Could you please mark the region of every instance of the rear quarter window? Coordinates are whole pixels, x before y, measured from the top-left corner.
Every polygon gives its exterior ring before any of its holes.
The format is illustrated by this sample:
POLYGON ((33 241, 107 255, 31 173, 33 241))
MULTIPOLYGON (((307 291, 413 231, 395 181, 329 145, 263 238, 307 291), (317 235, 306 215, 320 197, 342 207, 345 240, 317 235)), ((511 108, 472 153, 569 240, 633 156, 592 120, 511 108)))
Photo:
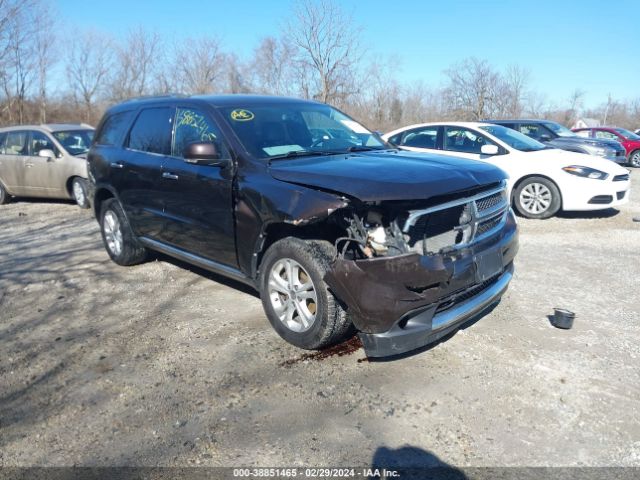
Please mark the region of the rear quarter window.
POLYGON ((130 124, 133 115, 133 111, 127 111, 125 112, 117 113, 110 116, 104 120, 95 137, 94 144, 103 145, 120 145, 125 134, 130 124))

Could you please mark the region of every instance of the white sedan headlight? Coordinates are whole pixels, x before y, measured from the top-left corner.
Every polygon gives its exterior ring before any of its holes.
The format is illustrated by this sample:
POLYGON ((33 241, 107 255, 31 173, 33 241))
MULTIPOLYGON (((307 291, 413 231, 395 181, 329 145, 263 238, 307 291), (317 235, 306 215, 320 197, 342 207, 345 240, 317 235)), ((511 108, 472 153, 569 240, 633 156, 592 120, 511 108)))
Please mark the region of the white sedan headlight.
POLYGON ((566 172, 580 177, 593 179, 604 180, 610 176, 605 172, 599 170, 584 166, 577 165, 573 165, 562 168, 562 170, 566 172))

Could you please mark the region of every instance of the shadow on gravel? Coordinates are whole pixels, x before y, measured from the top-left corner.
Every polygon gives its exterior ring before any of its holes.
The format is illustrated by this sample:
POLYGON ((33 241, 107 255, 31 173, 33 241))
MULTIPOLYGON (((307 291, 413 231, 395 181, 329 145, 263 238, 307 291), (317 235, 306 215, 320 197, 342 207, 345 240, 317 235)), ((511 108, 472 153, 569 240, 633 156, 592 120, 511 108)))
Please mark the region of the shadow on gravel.
POLYGON ((241 282, 232 279, 209 271, 158 252, 152 252, 152 255, 159 261, 166 262, 205 278, 212 281, 216 282, 255 297, 256 298, 260 298, 259 294, 256 290, 241 282))
MULTIPOLYGON (((372 461, 371 470, 378 469, 380 473, 377 478, 386 478, 387 476, 382 474, 383 468, 387 471, 393 470, 398 473, 399 478, 405 479, 436 480, 434 479, 457 480, 464 480, 468 478, 466 474, 461 470, 441 460, 437 456, 430 452, 414 446, 406 446, 396 449, 392 449, 385 447, 379 447, 375 452, 372 461)), ((374 471, 370 479, 376 476, 374 471)))

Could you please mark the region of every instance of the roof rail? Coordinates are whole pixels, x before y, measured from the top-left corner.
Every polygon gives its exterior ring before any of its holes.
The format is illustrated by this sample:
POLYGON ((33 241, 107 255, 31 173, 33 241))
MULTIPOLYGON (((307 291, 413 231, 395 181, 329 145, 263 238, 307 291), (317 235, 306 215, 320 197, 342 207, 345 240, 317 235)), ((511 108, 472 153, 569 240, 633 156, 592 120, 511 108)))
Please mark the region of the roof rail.
POLYGON ((152 95, 144 95, 127 99, 122 102, 124 103, 148 100, 152 99, 173 98, 184 98, 189 96, 181 93, 166 93, 168 94, 152 95))

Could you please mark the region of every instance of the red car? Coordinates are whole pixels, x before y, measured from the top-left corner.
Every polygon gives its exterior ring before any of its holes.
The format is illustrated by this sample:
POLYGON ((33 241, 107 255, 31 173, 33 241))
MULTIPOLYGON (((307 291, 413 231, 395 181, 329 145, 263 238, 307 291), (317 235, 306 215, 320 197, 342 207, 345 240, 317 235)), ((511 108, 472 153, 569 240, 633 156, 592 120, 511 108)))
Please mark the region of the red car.
POLYGON ((574 132, 581 136, 595 138, 612 139, 618 141, 624 146, 627 154, 627 161, 629 165, 637 168, 640 167, 640 135, 637 134, 623 128, 615 127, 594 127, 588 128, 573 129, 574 132))

